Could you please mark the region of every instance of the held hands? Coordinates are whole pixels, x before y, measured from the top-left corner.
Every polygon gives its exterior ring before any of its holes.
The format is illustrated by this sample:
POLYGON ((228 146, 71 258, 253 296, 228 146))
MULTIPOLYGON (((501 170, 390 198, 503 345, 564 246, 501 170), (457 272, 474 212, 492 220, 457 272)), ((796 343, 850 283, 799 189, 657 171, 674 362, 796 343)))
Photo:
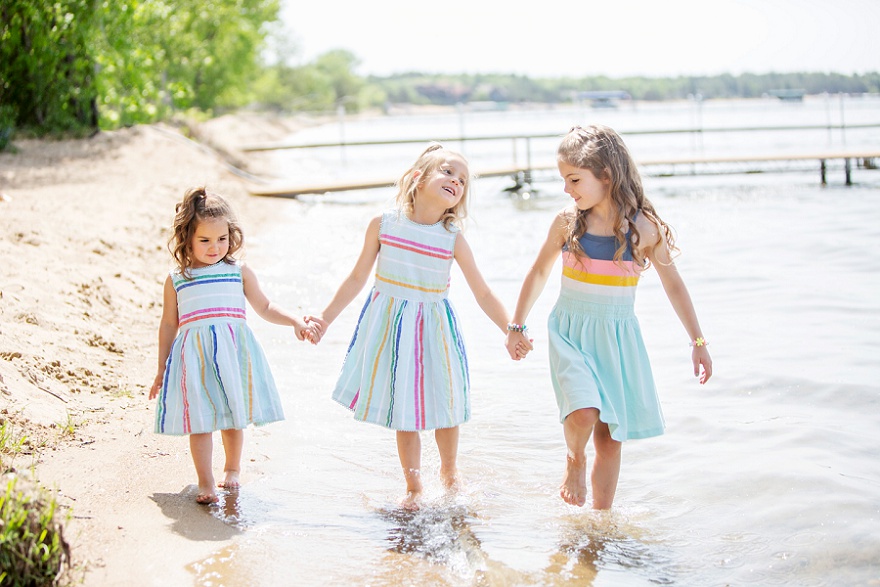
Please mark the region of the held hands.
POLYGON ((301 319, 294 317, 293 320, 293 324, 296 336, 299 341, 308 341, 315 345, 320 339, 322 334, 322 330, 316 330, 316 324, 309 324, 309 316, 306 316, 301 319))
POLYGON ((305 324, 305 328, 303 332, 304 338, 300 338, 300 340, 307 339, 314 345, 318 344, 329 326, 329 323, 320 317, 311 315, 304 316, 305 324))
POLYGON ((528 338, 527 331, 508 331, 506 339, 505 345, 512 360, 518 361, 524 358, 534 348, 532 343, 533 339, 528 338))

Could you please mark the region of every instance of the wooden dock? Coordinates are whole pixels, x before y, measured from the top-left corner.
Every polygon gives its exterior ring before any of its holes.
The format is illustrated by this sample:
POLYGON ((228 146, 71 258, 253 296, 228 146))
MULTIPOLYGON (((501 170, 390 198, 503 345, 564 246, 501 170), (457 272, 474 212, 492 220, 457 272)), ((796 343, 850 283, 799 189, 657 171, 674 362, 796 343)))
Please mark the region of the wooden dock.
MULTIPOLYGON (((734 164, 759 164, 779 162, 817 161, 821 184, 826 186, 828 161, 844 161, 845 185, 852 185, 852 162, 867 169, 877 169, 878 165, 873 162, 880 158, 880 150, 860 150, 856 151, 839 151, 785 154, 763 154, 701 157, 697 156, 667 157, 637 161, 637 165, 645 171, 654 168, 668 168, 671 170, 659 175, 699 175, 696 166, 734 164), (675 168, 685 168, 680 172, 676 173, 675 168)), ((252 195, 261 196, 294 198, 300 195, 350 191, 392 187, 397 178, 384 178, 341 180, 303 184, 252 185, 247 188, 252 195)), ((516 184, 506 191, 517 191, 530 185, 534 172, 555 171, 557 165, 548 163, 535 165, 513 165, 505 167, 475 170, 475 177, 481 178, 510 176, 516 184)), ((727 173, 749 173, 766 171, 758 169, 750 171, 735 171, 727 173)))
MULTIPOLYGON (((468 142, 487 142, 509 141, 515 144, 523 141, 527 144, 533 140, 549 139, 560 140, 564 136, 558 133, 553 134, 511 135, 491 135, 453 136, 425 139, 350 140, 342 142, 326 142, 304 143, 274 142, 245 145, 239 148, 244 152, 254 152, 284 150, 375 146, 382 145, 425 144, 432 141, 448 144, 468 142)), ((839 131, 878 128, 880 123, 867 123, 865 124, 831 124, 784 126, 724 127, 701 127, 670 129, 631 130, 620 133, 625 137, 632 136, 667 135, 678 135, 685 134, 700 135, 749 132, 814 131, 839 131)))

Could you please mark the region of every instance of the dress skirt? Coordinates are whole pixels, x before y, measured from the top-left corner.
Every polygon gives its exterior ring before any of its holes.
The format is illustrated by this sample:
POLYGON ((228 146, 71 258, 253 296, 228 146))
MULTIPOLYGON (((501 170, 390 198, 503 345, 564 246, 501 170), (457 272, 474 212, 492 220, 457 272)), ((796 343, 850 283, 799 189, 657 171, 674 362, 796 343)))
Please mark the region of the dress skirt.
POLYGON ((212 432, 217 430, 246 428, 249 424, 262 425, 284 419, 281 403, 267 360, 261 347, 244 320, 197 321, 197 326, 183 329, 177 335, 166 363, 165 378, 157 403, 155 431, 162 434, 177 435, 212 432))
POLYGON ((401 431, 414 431, 453 427, 468 421, 470 417, 469 376, 464 342, 457 317, 449 300, 419 301, 392 296, 373 288, 364 305, 332 397, 337 402, 353 411, 356 419, 401 431))
POLYGON ((656 436, 663 433, 665 426, 657 392, 639 325, 631 304, 601 304, 561 295, 548 319, 550 370, 561 421, 578 408, 595 408, 599 410, 599 419, 608 425, 612 439, 619 441, 656 436))

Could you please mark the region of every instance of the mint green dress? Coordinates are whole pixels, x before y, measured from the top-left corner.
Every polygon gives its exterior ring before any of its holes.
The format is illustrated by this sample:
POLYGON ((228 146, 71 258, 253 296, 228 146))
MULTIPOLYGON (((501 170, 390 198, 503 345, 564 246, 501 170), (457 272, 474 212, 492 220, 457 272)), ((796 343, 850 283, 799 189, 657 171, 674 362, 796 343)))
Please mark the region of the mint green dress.
POLYGON ((560 295, 548 319, 550 370, 561 422, 576 409, 593 408, 599 409, 599 419, 608 425, 612 438, 618 441, 662 435, 665 427, 663 416, 648 356, 634 309, 635 295, 641 269, 634 261, 629 249, 619 263, 612 259, 618 244, 615 238, 585 234, 578 240, 588 257, 578 257, 567 249, 563 249, 563 268, 560 295))

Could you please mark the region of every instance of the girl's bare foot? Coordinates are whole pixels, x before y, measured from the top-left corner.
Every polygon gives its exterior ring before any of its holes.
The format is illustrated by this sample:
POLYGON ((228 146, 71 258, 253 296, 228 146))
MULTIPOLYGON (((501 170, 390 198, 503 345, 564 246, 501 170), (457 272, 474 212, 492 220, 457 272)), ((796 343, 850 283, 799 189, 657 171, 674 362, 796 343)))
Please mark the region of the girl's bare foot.
POLYGON ((401 506, 405 509, 414 511, 419 509, 419 502, 423 489, 419 469, 406 469, 405 467, 404 471, 407 487, 407 493, 401 501, 401 506))
POLYGON ((451 492, 455 492, 461 489, 462 482, 458 474, 457 470, 446 471, 441 468, 440 475, 441 482, 446 490, 451 492))
POLYGON ((584 505, 586 501, 586 458, 582 456, 580 459, 575 458, 570 455, 567 458, 565 474, 560 489, 560 496, 566 503, 580 507, 584 505))
POLYGON ((240 486, 240 472, 237 470, 225 470, 225 477, 222 482, 218 483, 218 487, 229 489, 238 489, 240 486))
POLYGON ((403 509, 410 511, 416 511, 420 509, 420 505, 421 491, 416 491, 408 490, 405 496, 401 499, 400 504, 403 509))
POLYGON ((215 503, 219 501, 219 499, 211 485, 209 485, 206 487, 199 486, 199 492, 196 498, 196 501, 198 504, 207 505, 215 503))

